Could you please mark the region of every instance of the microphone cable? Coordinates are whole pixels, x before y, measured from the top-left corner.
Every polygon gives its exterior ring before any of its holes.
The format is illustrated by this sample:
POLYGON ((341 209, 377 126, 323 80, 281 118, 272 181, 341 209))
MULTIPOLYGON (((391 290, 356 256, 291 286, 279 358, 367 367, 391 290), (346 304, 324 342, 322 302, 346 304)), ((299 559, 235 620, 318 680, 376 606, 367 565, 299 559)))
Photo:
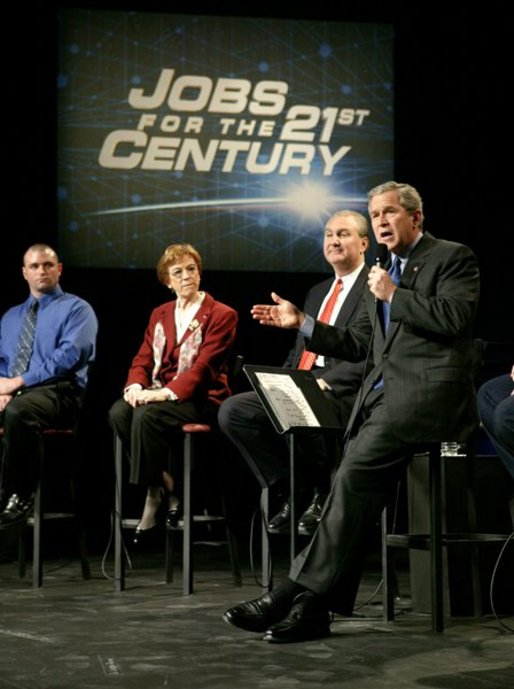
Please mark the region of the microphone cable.
MULTIPOLYGON (((374 311, 374 317, 372 321, 372 327, 368 343, 361 379, 357 396, 354 406, 359 408, 363 400, 363 390, 371 355, 376 328, 379 321, 378 312, 378 302, 376 302, 376 307, 374 311)), ((346 453, 347 447, 349 441, 351 428, 347 428, 345 434, 345 441, 342 450, 342 462, 346 453)))

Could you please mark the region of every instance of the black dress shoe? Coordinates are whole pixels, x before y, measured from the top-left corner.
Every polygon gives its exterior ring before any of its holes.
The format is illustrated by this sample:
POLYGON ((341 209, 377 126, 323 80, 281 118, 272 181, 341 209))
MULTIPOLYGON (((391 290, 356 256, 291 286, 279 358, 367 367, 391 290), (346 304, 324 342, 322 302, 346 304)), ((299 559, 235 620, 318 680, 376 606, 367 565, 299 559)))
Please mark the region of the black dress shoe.
POLYGON ((286 616, 279 622, 269 627, 264 635, 263 640, 273 643, 287 643, 318 639, 330 635, 331 616, 319 596, 307 590, 294 598, 293 604, 286 616))
POLYGON ((24 499, 16 494, 12 494, 9 499, 5 508, 0 514, 0 527, 7 527, 22 523, 24 521, 32 514, 34 505, 34 495, 24 499))
POLYGON ((312 535, 315 531, 320 521, 324 503, 326 499, 326 495, 318 493, 315 493, 310 504, 301 517, 298 526, 298 533, 302 535, 312 535))
POLYGON ((166 515, 165 521, 165 525, 167 529, 175 529, 183 525, 183 512, 182 508, 181 503, 179 503, 171 509, 169 509, 166 515))
POLYGON ((290 530, 290 516, 291 510, 289 501, 283 502, 283 504, 278 513, 269 521, 268 526, 268 532, 273 533, 288 533, 290 530))
POLYGON ((261 633, 268 629, 269 627, 284 618, 291 606, 291 602, 277 602, 271 593, 266 593, 262 597, 243 603, 228 610, 223 614, 223 619, 230 624, 247 631, 261 633))
POLYGON ((156 524, 148 529, 142 529, 138 526, 135 530, 133 538, 133 544, 139 548, 142 548, 146 546, 149 546, 155 543, 160 533, 160 524, 156 524))

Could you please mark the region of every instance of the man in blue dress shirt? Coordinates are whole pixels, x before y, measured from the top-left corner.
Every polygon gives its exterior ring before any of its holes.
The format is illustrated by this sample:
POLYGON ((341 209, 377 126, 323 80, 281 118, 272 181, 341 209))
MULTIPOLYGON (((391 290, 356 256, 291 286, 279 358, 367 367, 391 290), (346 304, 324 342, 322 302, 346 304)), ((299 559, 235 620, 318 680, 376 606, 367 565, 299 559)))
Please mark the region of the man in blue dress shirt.
POLYGON ((26 251, 23 261, 22 272, 31 292, 25 302, 9 309, 0 320, 0 425, 4 431, 2 456, 0 522, 0 527, 19 523, 29 515, 33 506, 33 496, 39 477, 39 462, 41 455, 41 430, 52 427, 67 427, 76 423, 87 381, 88 367, 94 359, 98 324, 93 308, 84 300, 63 291, 59 284, 62 266, 55 251, 46 244, 35 244, 26 251), (27 315, 30 310, 33 314, 31 327, 27 328, 27 315))

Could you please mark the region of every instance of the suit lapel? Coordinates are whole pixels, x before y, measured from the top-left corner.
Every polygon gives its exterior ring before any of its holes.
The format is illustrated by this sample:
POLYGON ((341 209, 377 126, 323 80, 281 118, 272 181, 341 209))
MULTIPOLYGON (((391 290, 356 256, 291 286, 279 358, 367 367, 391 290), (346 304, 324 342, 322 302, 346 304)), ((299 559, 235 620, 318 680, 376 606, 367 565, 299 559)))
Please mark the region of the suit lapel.
POLYGON ((424 233, 422 237, 412 252, 407 262, 399 285, 408 289, 413 289, 414 285, 419 274, 425 264, 427 259, 431 252, 434 244, 434 238, 428 233, 424 233))
POLYGON ((400 286, 409 289, 413 289, 416 280, 426 261, 424 257, 417 259, 413 257, 408 260, 401 278, 400 286))
POLYGON ((328 280, 319 286, 320 287, 313 296, 312 307, 312 314, 315 319, 317 319, 324 299, 325 299, 333 284, 333 280, 328 280))
MULTIPOLYGON (((416 282, 417 278, 426 262, 428 256, 431 252, 434 238, 428 233, 424 233, 421 239, 413 250, 406 264, 400 280, 400 287, 412 290, 416 282)), ((400 322, 391 321, 387 333, 385 340, 385 347, 389 347, 401 324, 400 322)))
POLYGON ((358 306, 361 300, 363 286, 367 278, 367 271, 363 268, 357 278, 347 295, 339 312, 335 320, 334 325, 338 326, 341 325, 346 325, 351 316, 358 306))

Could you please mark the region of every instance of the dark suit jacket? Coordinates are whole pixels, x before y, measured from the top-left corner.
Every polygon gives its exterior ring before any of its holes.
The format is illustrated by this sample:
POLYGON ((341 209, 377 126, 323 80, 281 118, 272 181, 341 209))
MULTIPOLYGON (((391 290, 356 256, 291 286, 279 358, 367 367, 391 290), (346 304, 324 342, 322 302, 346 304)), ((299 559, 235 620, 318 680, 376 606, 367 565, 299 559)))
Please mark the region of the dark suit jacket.
MULTIPOLYGON (((335 396, 340 397, 355 394, 361 385, 364 366, 363 361, 351 362, 330 355, 325 358, 325 368, 314 369, 313 374, 324 379, 331 388, 335 396)), ((350 324, 357 315, 364 290, 367 284, 368 268, 365 264, 345 300, 335 320, 335 325, 340 327, 350 324)), ((303 311, 316 319, 323 301, 334 282, 333 277, 311 287, 307 295, 303 311)), ((284 366, 292 369, 297 367, 305 346, 305 338, 299 333, 294 346, 290 351, 284 366)))
POLYGON ((336 328, 317 322, 308 348, 320 353, 345 357, 352 361, 361 360, 365 357, 372 337, 374 367, 364 383, 363 392, 354 408, 349 427, 357 414, 359 406, 382 375, 384 382, 384 400, 392 427, 402 440, 413 443, 436 442, 447 440, 465 440, 476 426, 477 420, 473 375, 475 365, 472 330, 479 294, 479 272, 476 258, 468 247, 452 242, 437 239, 426 232, 411 254, 391 304, 391 323, 385 339, 377 315, 377 303, 369 290, 365 290, 359 314, 347 328, 336 328))

